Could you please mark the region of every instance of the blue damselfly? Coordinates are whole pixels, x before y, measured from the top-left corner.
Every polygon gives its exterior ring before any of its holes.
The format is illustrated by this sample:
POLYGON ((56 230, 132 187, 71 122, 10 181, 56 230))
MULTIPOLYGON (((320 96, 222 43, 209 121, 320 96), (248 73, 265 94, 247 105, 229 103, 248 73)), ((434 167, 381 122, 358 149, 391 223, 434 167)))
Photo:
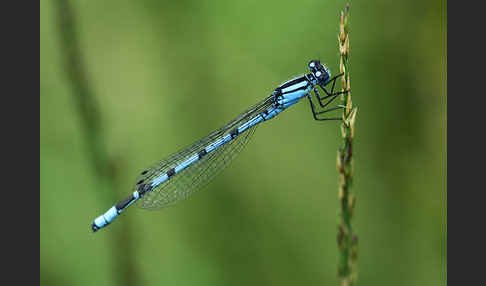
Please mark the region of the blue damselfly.
POLYGON ((191 192, 205 184, 229 163, 233 157, 239 153, 250 138, 258 124, 273 118, 287 108, 295 104, 305 97, 308 99, 314 119, 319 121, 330 120, 342 120, 338 118, 324 118, 319 116, 327 112, 344 108, 340 106, 317 112, 310 92, 313 92, 321 108, 325 108, 339 95, 348 91, 334 92, 335 83, 340 74, 332 78, 329 69, 317 60, 312 60, 308 65, 310 72, 286 82, 277 87, 270 96, 242 113, 229 123, 188 147, 177 152, 142 172, 137 179, 133 194, 118 203, 102 215, 95 219, 91 227, 94 232, 109 224, 121 213, 131 205, 137 201, 142 208, 153 209, 164 207, 177 202, 187 197, 191 192), (321 87, 327 96, 320 97, 317 86, 321 87), (330 92, 325 88, 332 83, 330 92))

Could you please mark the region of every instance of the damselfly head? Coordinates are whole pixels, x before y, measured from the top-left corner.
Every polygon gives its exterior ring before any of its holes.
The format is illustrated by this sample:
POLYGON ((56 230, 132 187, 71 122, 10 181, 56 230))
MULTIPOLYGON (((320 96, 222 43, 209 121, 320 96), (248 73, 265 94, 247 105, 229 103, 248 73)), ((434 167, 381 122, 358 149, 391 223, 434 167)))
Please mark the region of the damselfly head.
POLYGON ((331 75, 330 70, 318 60, 313 60, 309 62, 308 67, 310 71, 315 78, 317 82, 317 84, 322 85, 326 84, 329 79, 331 75))

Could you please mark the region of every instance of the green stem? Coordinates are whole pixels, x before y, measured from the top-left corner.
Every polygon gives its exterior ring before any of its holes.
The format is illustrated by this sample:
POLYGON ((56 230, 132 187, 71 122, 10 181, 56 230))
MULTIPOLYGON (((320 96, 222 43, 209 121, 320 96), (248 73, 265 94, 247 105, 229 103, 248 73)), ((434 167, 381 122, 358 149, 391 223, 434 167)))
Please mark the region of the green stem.
MULTIPOLYGON (((340 201, 340 223, 338 229, 338 243, 340 254, 340 258, 338 270, 338 275, 340 279, 340 284, 344 286, 354 285, 356 280, 357 239, 353 231, 351 221, 355 203, 355 197, 350 192, 353 176, 353 160, 352 162, 353 148, 352 139, 354 135, 354 126, 357 109, 352 107, 351 92, 349 91, 342 96, 343 104, 347 107, 343 109, 341 132, 342 130, 343 143, 342 147, 338 149, 337 166, 340 177, 339 197, 340 201)), ((342 80, 342 90, 350 90, 350 86, 348 66, 349 54, 349 28, 348 24, 349 4, 346 7, 345 12, 341 11, 340 24, 340 32, 338 38, 340 54, 340 72, 343 73, 342 80)))

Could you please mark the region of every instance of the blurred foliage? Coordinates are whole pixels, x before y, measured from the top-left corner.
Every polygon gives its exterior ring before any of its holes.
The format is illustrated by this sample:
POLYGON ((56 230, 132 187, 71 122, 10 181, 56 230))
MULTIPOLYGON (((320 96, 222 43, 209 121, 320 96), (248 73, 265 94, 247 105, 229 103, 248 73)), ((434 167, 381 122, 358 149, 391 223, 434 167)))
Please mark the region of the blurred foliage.
MULTIPOLYGON (((229 168, 188 200, 158 212, 131 208, 107 228, 93 234, 89 228, 92 220, 116 202, 105 200, 103 180, 90 165, 86 138, 61 58, 55 2, 40 0, 40 285, 114 285, 121 274, 116 272, 110 230, 121 234, 128 220, 138 282, 150 285, 337 285, 338 250, 336 244, 338 202, 337 149, 341 142, 339 124, 314 121, 307 104, 302 103, 260 126, 251 142, 229 168)), ((340 10, 345 6, 345 1, 109 1, 73 1, 82 58, 101 113, 101 122, 108 152, 118 179, 115 197, 122 199, 130 193, 138 173, 151 164, 206 135, 269 94, 282 82, 305 72, 308 60, 318 58, 336 72, 338 68, 337 36, 340 10)), ((358 198, 353 225, 359 236, 358 285, 445 285, 446 274, 446 1, 377 1, 351 1, 350 36, 353 102, 359 109, 354 145, 355 174, 353 191, 358 198)))

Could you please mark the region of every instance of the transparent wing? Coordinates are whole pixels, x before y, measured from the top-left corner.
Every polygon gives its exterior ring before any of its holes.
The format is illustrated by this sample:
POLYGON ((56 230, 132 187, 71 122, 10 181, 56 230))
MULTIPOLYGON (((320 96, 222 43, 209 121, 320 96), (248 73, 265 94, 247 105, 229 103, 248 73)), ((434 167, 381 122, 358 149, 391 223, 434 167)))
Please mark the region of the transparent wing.
MULTIPOLYGON (((200 151, 213 142, 223 137, 236 126, 240 126, 257 116, 275 102, 272 94, 270 96, 250 108, 242 113, 232 121, 195 143, 171 155, 167 158, 159 162, 150 168, 143 171, 136 181, 135 190, 137 190, 140 184, 149 182, 154 178, 177 166, 187 158, 200 151)), ((149 203, 150 200, 158 201, 151 197, 156 193, 164 193, 167 191, 162 191, 167 185, 171 185, 181 179, 175 179, 181 176, 187 176, 189 171, 193 172, 201 166, 207 164, 206 167, 211 167, 212 161, 228 152, 229 153, 222 157, 227 159, 230 153, 236 155, 240 150, 236 147, 240 144, 244 145, 253 133, 255 126, 233 140, 224 145, 220 148, 208 154, 198 161, 159 186, 159 187, 146 194, 138 205, 144 208, 156 208, 165 206, 165 203, 159 206, 154 203, 149 203), (241 138, 247 138, 244 140, 241 138)), ((182 186, 177 188, 183 188, 182 186)))
POLYGON ((139 207, 147 209, 156 209, 173 204, 188 197, 194 191, 208 183, 212 179, 230 163, 249 141, 257 126, 255 126, 239 136, 203 158, 162 184, 160 186, 148 193, 137 203, 139 207))
MULTIPOLYGON (((207 136, 193 144, 174 153, 163 160, 157 163, 150 168, 143 171, 136 180, 137 184, 146 182, 176 166, 189 156, 201 150, 211 143, 215 141, 223 136, 236 126, 243 124, 258 115, 273 104, 273 95, 270 96, 250 108, 242 113, 237 117, 224 126, 213 132, 207 136)), ((139 187, 135 184, 135 190, 139 187)))

